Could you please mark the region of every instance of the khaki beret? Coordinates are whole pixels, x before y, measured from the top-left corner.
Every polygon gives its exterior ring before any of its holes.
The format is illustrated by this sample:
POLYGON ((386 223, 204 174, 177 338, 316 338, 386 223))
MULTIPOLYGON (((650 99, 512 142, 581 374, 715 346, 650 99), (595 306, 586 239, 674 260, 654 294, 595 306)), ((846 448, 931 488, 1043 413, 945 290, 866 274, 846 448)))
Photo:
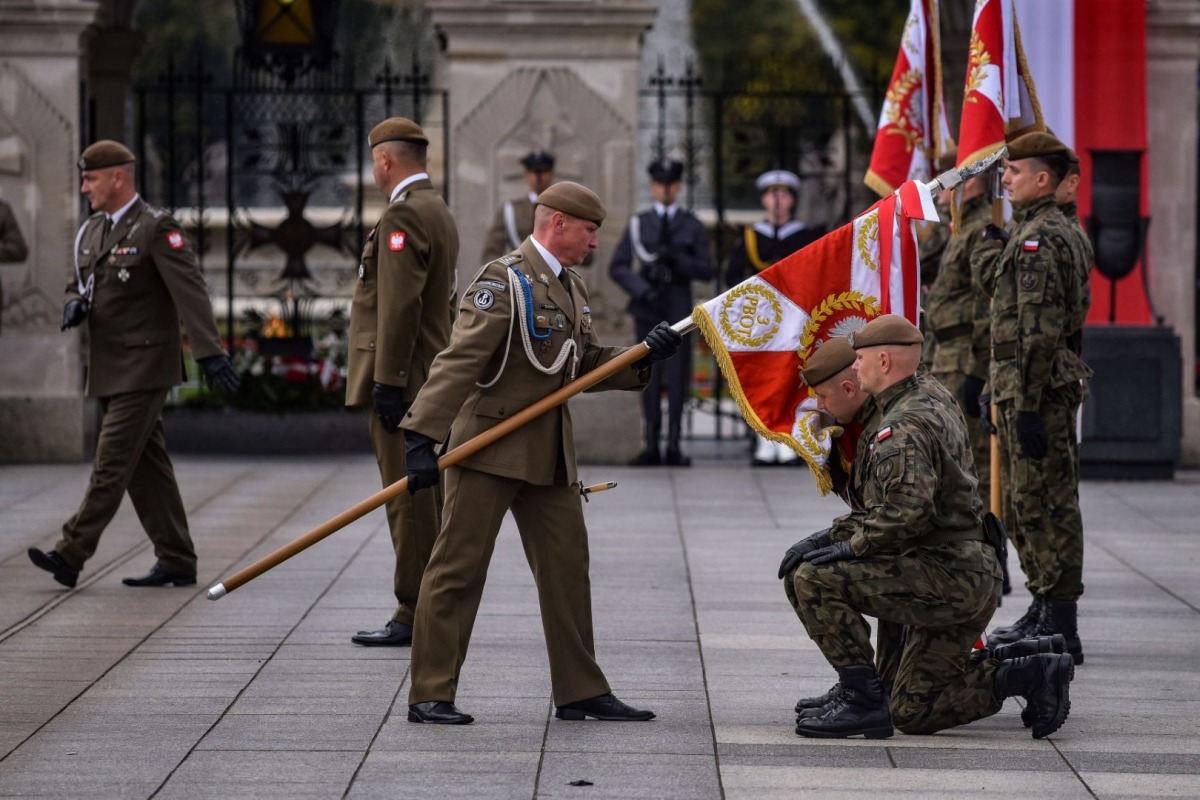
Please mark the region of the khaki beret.
POLYGON ((834 336, 819 346, 807 360, 800 373, 808 386, 815 387, 835 376, 851 365, 856 360, 856 354, 846 337, 834 336))
POLYGON ((1016 137, 1008 146, 1008 160, 1020 160, 1028 158, 1060 154, 1067 157, 1068 149, 1065 144, 1049 133, 1035 131, 1016 137))
POLYGON ((891 345, 910 345, 922 343, 924 337, 918 328, 902 316, 891 314, 876 317, 849 337, 849 345, 856 350, 868 347, 891 345))
POLYGON ((136 156, 121 143, 111 140, 100 140, 88 146, 82 153, 78 163, 79 170, 95 170, 118 166, 136 161, 136 156))
POLYGON ((368 143, 371 148, 381 143, 389 141, 400 141, 428 145, 428 139, 421 127, 411 120, 401 117, 390 117, 377 125, 369 132, 368 143))
POLYGON ((538 196, 537 203, 580 219, 591 221, 600 226, 606 215, 606 209, 600 198, 588 188, 570 181, 562 181, 549 187, 538 196))

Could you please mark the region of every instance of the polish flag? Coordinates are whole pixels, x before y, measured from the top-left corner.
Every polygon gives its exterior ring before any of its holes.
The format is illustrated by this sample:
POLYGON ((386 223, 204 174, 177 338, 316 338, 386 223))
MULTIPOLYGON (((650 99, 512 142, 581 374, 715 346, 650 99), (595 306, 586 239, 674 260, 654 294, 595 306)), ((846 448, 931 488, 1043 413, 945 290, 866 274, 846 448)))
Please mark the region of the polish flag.
MULTIPOLYGON (((1031 76, 1035 80, 1047 127, 1080 155, 1083 178, 1078 199, 1079 217, 1086 223, 1092 207, 1093 150, 1147 150, 1146 85, 1146 3, 1142 0, 1015 0, 1015 11, 1021 22, 1022 43, 1031 76)), ((1142 263, 1122 281, 1116 294, 1115 321, 1127 324, 1150 324, 1153 318, 1143 288, 1142 263)), ((1088 322, 1107 322, 1110 315, 1110 283, 1097 271, 1093 271, 1092 304, 1088 322)), ((1148 155, 1143 161, 1140 215, 1149 216, 1148 155)))
POLYGON ((975 6, 958 143, 958 167, 975 162, 995 152, 1005 145, 1007 135, 1044 128, 1041 109, 1023 49, 1012 0, 979 0, 975 6))
POLYGON ((788 444, 809 466, 823 494, 833 486, 827 464, 838 436, 843 454, 853 455, 853 441, 818 411, 815 397, 801 381, 799 371, 820 345, 833 336, 847 336, 881 313, 901 314, 916 324, 919 312, 919 262, 913 220, 938 221, 937 212, 927 187, 911 180, 847 224, 694 309, 693 317, 713 352, 746 423, 767 439, 788 444))
POLYGON ((912 0, 909 14, 904 27, 897 59, 886 94, 874 142, 870 164, 864 180, 865 184, 882 196, 886 196, 907 180, 927 181, 933 177, 935 160, 951 146, 943 100, 938 19, 938 0, 912 0))

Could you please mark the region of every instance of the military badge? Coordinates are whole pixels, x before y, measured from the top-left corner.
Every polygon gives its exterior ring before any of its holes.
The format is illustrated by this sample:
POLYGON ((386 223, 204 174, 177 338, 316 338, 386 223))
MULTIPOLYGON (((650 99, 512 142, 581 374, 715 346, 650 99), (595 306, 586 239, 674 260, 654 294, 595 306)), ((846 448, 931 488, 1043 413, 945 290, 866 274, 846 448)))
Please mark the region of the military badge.
POLYGON ((885 481, 892 475, 893 469, 893 458, 887 458, 876 467, 876 476, 878 480, 885 481))
POLYGON ((365 264, 361 261, 358 268, 358 277, 360 281, 365 280, 365 264))
POLYGON ((559 313, 554 316, 553 321, 554 326, 560 328, 565 325, 565 318, 563 314, 559 313))
POLYGON ((539 273, 537 276, 537 280, 544 285, 548 286, 550 282, 548 277, 546 275, 539 273))
POLYGON ((392 231, 389 236, 389 249, 394 252, 398 252, 403 250, 406 242, 406 233, 398 231, 392 231))
POLYGON ((1023 250, 1026 252, 1037 252, 1039 248, 1039 240, 1025 240, 1023 243, 1023 250))
POLYGON ((891 437, 892 433, 892 429, 890 426, 883 428, 877 433, 877 443, 882 442, 891 437))
POLYGON ((176 250, 181 249, 184 245, 184 239, 183 234, 179 231, 172 231, 167 234, 167 240, 170 247, 176 250))
POLYGON ((481 279, 476 282, 477 286, 486 287, 497 292, 505 292, 507 289, 507 284, 501 281, 489 279, 481 279))
POLYGON ((126 282, 130 279, 131 275, 128 269, 123 267, 118 270, 117 275, 118 279, 122 282, 126 282))
POLYGON ((1022 271, 1019 282, 1022 289, 1027 290, 1032 290, 1036 288, 1038 281, 1038 277, 1037 273, 1030 271, 1022 271))
POLYGON ((474 295, 473 302, 476 308, 483 310, 487 310, 491 308, 494 303, 494 296, 490 290, 486 289, 479 289, 474 295))

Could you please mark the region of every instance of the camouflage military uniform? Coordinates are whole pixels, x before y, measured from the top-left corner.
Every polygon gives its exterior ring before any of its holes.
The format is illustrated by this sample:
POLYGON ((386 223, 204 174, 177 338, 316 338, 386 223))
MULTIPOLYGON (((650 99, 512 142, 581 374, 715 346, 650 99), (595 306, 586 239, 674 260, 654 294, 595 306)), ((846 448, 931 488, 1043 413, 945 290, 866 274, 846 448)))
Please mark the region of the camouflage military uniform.
POLYGON ((830 534, 835 541, 849 541, 857 558, 816 566, 805 562, 794 574, 797 612, 812 638, 835 669, 873 662, 865 613, 889 624, 909 626, 891 692, 891 713, 894 724, 906 733, 930 733, 994 714, 1001 706, 992 693, 995 661, 970 659, 971 646, 995 610, 999 598, 1001 571, 993 549, 981 540, 980 510, 971 452, 964 421, 956 402, 934 381, 918 373, 878 394, 878 429, 858 451, 866 456, 856 460, 853 482, 861 488, 865 511, 855 511, 834 521, 830 534))
MULTIPOLYGON (((918 251, 921 267, 921 286, 922 308, 927 308, 926 299, 931 286, 937 280, 944 251, 951 237, 950 221, 947 211, 939 205, 938 210, 940 223, 918 223, 918 251)), ((932 337, 927 335, 922 350, 922 361, 926 364, 932 364, 934 345, 932 337)), ((921 324, 922 330, 928 332, 928 320, 922 315, 921 324)))
MULTIPOLYGON (((930 289, 925 302, 926 339, 935 341, 930 368, 933 374, 956 399, 960 397, 966 375, 972 374, 985 379, 988 372, 971 372, 977 309, 982 296, 984 313, 988 313, 988 298, 972 274, 972 252, 981 241, 982 232, 990 217, 990 203, 986 197, 980 196, 967 201, 963 210, 961 224, 948 241, 943 254, 937 278, 930 289)), ((990 439, 978 415, 978 408, 963 408, 979 480, 980 497, 988 497, 990 473, 990 439)))
POLYGON ((1082 595, 1083 532, 1078 500, 1079 460, 1074 421, 1083 396, 1082 382, 1092 373, 1079 356, 1083 323, 1091 303, 1087 276, 1091 261, 1078 225, 1068 220, 1057 207, 1051 195, 1016 207, 1010 238, 984 284, 992 293, 992 357, 990 390, 998 411, 1000 444, 1005 475, 1009 482, 1010 531, 1031 593, 1069 602, 1082 595), (1016 432, 1016 415, 1023 411, 1039 413, 1044 424, 1048 443, 1046 456, 1040 459, 1024 457, 1016 432))

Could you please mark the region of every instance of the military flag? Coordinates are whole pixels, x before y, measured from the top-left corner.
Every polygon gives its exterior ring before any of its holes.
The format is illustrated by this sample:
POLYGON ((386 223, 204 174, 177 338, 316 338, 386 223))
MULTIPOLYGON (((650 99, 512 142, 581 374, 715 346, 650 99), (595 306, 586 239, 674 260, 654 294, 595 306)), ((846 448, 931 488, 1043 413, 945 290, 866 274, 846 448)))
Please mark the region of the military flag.
POLYGON ((1033 78, 1025 56, 1012 0, 978 0, 974 14, 958 142, 958 167, 977 161, 1004 146, 1007 135, 1045 128, 1033 78))
MULTIPOLYGON (((818 411, 815 397, 801 381, 799 371, 816 349, 832 336, 847 336, 880 313, 901 314, 915 323, 919 312, 919 264, 913 220, 938 220, 930 192, 924 185, 911 180, 847 224, 694 309, 693 318, 714 353, 743 417, 756 432, 773 441, 786 443, 807 462, 823 494, 833 487, 827 464, 841 430, 818 411)), ((842 455, 853 456, 852 437, 842 437, 842 455)))
POLYGON ((897 59, 886 94, 875 137, 870 164, 864 179, 865 184, 882 196, 886 196, 907 180, 930 180, 937 158, 951 147, 943 99, 938 26, 938 0, 912 0, 910 11, 904 27, 897 59))

